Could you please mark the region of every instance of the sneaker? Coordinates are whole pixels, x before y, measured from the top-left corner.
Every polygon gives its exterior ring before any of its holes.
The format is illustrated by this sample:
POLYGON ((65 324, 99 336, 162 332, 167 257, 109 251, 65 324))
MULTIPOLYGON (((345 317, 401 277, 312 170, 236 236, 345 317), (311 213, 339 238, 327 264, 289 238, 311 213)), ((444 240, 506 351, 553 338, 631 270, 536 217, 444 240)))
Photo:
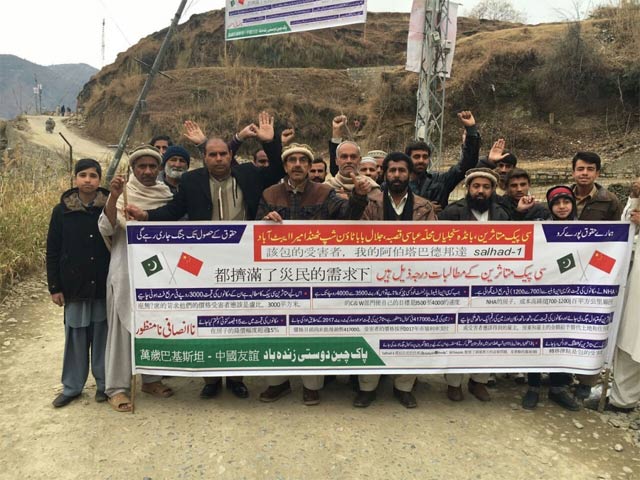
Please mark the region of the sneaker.
POLYGON ((576 398, 571 395, 568 390, 564 389, 556 392, 549 391, 548 396, 549 400, 554 402, 564 408, 571 411, 580 411, 580 406, 576 398))
POLYGON ((488 380, 486 384, 486 386, 492 388, 496 387, 497 383, 497 378, 496 374, 492 373, 491 373, 488 380))
POLYGON ((539 399, 539 392, 529 389, 525 394, 522 400, 522 406, 524 409, 531 410, 535 409, 538 403, 539 399))
POLYGON ((360 391, 357 395, 353 402, 353 406, 359 408, 366 408, 370 406, 372 402, 376 399, 376 391, 360 391))
POLYGON ((260 401, 269 403, 274 402, 292 392, 291 391, 290 383, 288 380, 283 383, 279 385, 273 386, 269 386, 266 390, 261 393, 259 397, 260 401))

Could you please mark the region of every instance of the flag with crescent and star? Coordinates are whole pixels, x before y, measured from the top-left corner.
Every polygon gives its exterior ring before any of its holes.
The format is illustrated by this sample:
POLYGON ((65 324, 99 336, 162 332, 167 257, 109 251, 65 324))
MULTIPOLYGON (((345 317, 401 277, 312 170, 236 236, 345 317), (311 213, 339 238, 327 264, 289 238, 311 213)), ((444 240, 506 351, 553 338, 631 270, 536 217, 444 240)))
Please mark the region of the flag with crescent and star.
POLYGON ((163 270, 162 265, 157 255, 155 255, 141 262, 143 268, 147 277, 148 277, 163 270))
POLYGON ((560 273, 562 274, 576 267, 575 259, 572 253, 570 253, 556 260, 559 268, 560 273))

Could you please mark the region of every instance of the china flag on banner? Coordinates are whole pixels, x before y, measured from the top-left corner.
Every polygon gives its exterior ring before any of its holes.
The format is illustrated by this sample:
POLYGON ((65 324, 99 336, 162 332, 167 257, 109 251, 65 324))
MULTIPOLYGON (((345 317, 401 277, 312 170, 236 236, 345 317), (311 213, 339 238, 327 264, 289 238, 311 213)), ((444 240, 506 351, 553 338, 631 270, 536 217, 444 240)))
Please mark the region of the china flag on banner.
POLYGON ((593 254, 589 262, 589 266, 590 265, 609 274, 610 274, 616 262, 615 259, 597 250, 593 254))
POLYGON ((190 273, 195 276, 199 275, 203 263, 204 262, 184 252, 183 252, 177 265, 177 267, 182 269, 190 273))

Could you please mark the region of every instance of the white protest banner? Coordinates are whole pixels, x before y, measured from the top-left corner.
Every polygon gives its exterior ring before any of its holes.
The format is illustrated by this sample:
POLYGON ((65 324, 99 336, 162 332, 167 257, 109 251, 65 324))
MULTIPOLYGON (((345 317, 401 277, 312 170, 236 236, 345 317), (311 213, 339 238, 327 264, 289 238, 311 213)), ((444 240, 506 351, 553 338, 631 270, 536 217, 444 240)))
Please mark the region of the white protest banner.
POLYGON ((225 11, 225 39, 232 40, 289 33, 341 26, 357 23, 365 23, 367 11, 366 0, 227 0, 225 11))
POLYGON ((597 373, 611 358, 629 264, 632 232, 628 223, 576 222, 473 222, 308 222, 286 221, 282 224, 259 222, 196 222, 146 223, 132 222, 126 226, 134 310, 134 371, 175 375, 267 375, 301 373, 419 373, 513 371, 566 371, 588 374, 597 373))
MULTIPOLYGON (((420 73, 421 67, 423 60, 423 48, 425 35, 425 31, 427 0, 413 0, 409 28, 407 43, 407 59, 405 69, 412 72, 420 73)), ((443 67, 440 59, 436 70, 440 75, 450 79, 454 59, 457 33, 457 17, 459 4, 452 2, 448 2, 448 23, 446 27, 446 38, 442 40, 446 51, 445 64, 443 67)), ((433 8, 433 4, 438 4, 439 2, 429 1, 429 8, 433 8)), ((440 32, 444 35, 444 27, 440 32)))

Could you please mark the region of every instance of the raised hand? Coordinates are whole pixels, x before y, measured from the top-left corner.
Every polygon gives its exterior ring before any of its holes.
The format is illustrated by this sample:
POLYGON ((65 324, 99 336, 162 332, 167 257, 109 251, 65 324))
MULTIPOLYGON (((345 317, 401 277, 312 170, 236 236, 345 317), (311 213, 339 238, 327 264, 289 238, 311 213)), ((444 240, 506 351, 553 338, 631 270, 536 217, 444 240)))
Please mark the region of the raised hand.
POLYGON ((283 147, 288 145, 294 138, 295 136, 295 132, 294 128, 287 128, 281 132, 281 143, 283 147))
POLYGON ((352 171, 351 175, 354 185, 354 192, 358 195, 362 196, 366 195, 371 191, 372 187, 371 182, 367 180, 367 177, 361 176, 356 176, 352 171))
POLYGON ((244 141, 250 138, 254 138, 257 136, 258 128, 254 123, 251 123, 243 128, 241 131, 236 134, 238 139, 241 141, 244 141))
POLYGON ((503 159, 509 155, 507 152, 507 154, 503 154, 506 144, 504 139, 500 138, 494 143, 489 153, 488 158, 489 161, 495 164, 503 159))
POLYGON ((184 137, 191 142, 197 145, 201 144, 207 140, 206 136, 200 127, 196 122, 187 119, 184 123, 184 128, 185 130, 183 134, 184 137))
POLYGON ((640 177, 633 182, 631 186, 630 197, 633 198, 639 198, 640 196, 640 177))
POLYGON ((269 142, 273 140, 274 136, 274 117, 270 115, 265 111, 264 111, 259 114, 259 121, 258 128, 256 134, 257 138, 262 142, 269 142))
POLYGON ((462 111, 457 114, 458 118, 462 124, 466 127, 471 127, 475 125, 476 123, 475 119, 471 111, 462 111))
POLYGON ((110 182, 110 191, 111 195, 116 199, 123 193, 125 184, 125 180, 124 176, 120 175, 116 175, 110 182))
POLYGON ((337 138, 341 138, 347 136, 347 117, 344 115, 339 115, 334 117, 332 121, 332 137, 337 138))

